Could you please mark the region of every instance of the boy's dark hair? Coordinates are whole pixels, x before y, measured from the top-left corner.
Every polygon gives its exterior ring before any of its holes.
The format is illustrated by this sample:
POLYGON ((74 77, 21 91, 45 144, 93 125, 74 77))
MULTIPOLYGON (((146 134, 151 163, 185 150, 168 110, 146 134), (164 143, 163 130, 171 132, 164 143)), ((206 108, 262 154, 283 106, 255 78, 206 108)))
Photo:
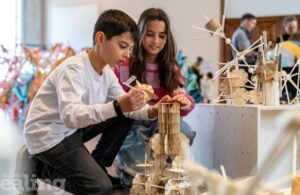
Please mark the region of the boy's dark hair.
POLYGON ((295 16, 291 15, 287 16, 286 16, 283 21, 283 26, 286 26, 286 24, 292 21, 297 21, 297 18, 295 16))
POLYGON ((257 19, 256 18, 253 14, 249 13, 246 13, 242 15, 241 20, 242 21, 246 20, 245 19, 249 20, 253 19, 257 19))
POLYGON ((137 29, 137 25, 135 21, 128 15, 124 12, 119 10, 110 9, 105 11, 101 14, 97 20, 94 28, 93 37, 93 45, 95 45, 95 36, 97 32, 102 31, 105 35, 108 40, 109 40, 114 36, 120 35, 121 34, 125 32, 130 32, 132 35, 134 41, 138 40, 137 39, 137 33, 138 33, 137 29))

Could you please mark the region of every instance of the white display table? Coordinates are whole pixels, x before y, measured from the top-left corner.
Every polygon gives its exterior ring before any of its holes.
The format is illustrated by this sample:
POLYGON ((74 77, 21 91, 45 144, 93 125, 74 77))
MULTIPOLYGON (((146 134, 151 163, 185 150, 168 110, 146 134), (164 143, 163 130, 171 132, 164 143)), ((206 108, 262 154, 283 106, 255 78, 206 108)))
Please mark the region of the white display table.
MULTIPOLYGON (((183 120, 189 123, 194 130, 198 132, 191 148, 191 152, 195 161, 210 169, 220 170, 220 165, 224 165, 227 175, 232 178, 235 178, 255 175, 257 170, 259 169, 267 156, 281 131, 276 124, 278 121, 278 115, 284 111, 299 109, 300 112, 300 105, 273 106, 253 105, 238 106, 221 104, 219 105, 196 105, 195 109, 183 120)), ((271 181, 282 177, 292 173, 292 142, 289 147, 278 159, 265 178, 265 181, 271 181)), ((298 157, 298 169, 300 161, 298 157)))

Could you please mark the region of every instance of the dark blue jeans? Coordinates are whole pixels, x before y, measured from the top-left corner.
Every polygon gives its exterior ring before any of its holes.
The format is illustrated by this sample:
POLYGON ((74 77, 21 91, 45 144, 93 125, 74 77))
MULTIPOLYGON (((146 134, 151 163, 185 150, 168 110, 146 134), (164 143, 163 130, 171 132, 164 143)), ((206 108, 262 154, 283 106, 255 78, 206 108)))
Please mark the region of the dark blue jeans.
POLYGON ((66 138, 60 143, 54 147, 42 153, 34 155, 35 168, 37 177, 43 181, 51 181, 50 185, 54 185, 74 194, 103 195, 112 193, 112 184, 106 174, 106 171, 102 168, 110 166, 113 162, 126 136, 133 124, 133 120, 123 117, 116 117, 101 123, 77 130, 75 133, 66 138), (91 155, 83 144, 100 133, 102 133, 100 140, 91 155), (63 182, 56 182, 58 181, 65 181, 63 182))

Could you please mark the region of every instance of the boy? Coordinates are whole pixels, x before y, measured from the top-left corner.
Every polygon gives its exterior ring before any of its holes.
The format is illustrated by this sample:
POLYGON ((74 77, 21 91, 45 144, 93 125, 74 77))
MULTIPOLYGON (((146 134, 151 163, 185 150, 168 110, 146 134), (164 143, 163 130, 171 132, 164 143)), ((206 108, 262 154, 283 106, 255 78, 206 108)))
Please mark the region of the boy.
MULTIPOLYGON (((133 123, 133 119, 148 119, 157 117, 157 105, 153 106, 146 105, 142 90, 138 88, 125 93, 120 85, 116 76, 109 66, 114 67, 121 63, 129 56, 137 35, 137 27, 133 19, 123 12, 118 10, 107 10, 100 15, 95 25, 93 36, 93 48, 78 54, 67 59, 50 74, 41 87, 31 105, 25 124, 24 133, 27 148, 32 158, 33 164, 37 178, 53 181, 58 178, 65 179, 63 189, 75 194, 109 194, 112 190, 112 184, 104 168, 111 165, 117 153, 133 123), (89 154, 83 143, 91 139, 101 133, 102 136, 93 152, 89 154)), ((21 155, 18 160, 26 160, 26 150, 21 155)))

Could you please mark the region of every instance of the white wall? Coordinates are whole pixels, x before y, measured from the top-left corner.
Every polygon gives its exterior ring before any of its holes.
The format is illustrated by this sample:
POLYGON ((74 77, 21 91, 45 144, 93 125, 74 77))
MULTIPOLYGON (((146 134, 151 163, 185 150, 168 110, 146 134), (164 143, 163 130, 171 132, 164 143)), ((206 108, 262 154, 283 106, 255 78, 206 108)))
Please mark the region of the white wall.
POLYGON ((159 0, 102 0, 98 1, 94 0, 48 0, 46 4, 46 30, 46 44, 52 44, 58 41, 62 41, 66 43, 75 44, 78 50, 79 44, 78 43, 81 39, 81 44, 92 44, 92 33, 94 24, 96 20, 87 20, 87 16, 83 16, 79 21, 78 17, 79 13, 74 14, 76 17, 71 25, 69 24, 65 24, 66 29, 61 26, 67 19, 70 20, 70 16, 59 16, 54 14, 58 12, 57 10, 68 10, 68 7, 75 7, 87 5, 94 5, 98 6, 98 11, 100 14, 103 10, 111 8, 123 10, 131 16, 137 21, 141 12, 147 8, 152 7, 156 7, 163 8, 168 14, 170 18, 173 32, 177 44, 177 48, 183 50, 183 54, 187 56, 189 61, 193 61, 198 55, 202 56, 207 60, 212 61, 212 64, 216 64, 219 60, 219 40, 216 38, 211 38, 207 33, 201 32, 192 28, 192 25, 203 26, 206 22, 203 16, 204 13, 209 17, 220 19, 220 0, 214 0, 209 1, 203 0, 190 0, 187 2, 180 0, 165 1, 159 0), (67 35, 61 36, 64 40, 58 40, 53 37, 57 30, 62 31, 67 35), (82 36, 77 39, 73 38, 76 33, 81 33, 82 36), (199 35, 203 37, 203 38, 195 40, 192 38, 199 35), (83 36, 83 28, 89 28, 88 29, 83 36), (63 29, 55 29, 58 27, 63 29))
POLYGON ((299 0, 246 0, 227 0, 227 5, 228 3, 226 17, 229 18, 237 18, 241 17, 244 13, 249 12, 257 16, 265 16, 284 15, 299 14, 300 12, 300 4, 299 0))
MULTIPOLYGON (((0 25, 1 23, 0 29, 1 33, 0 40, 0 44, 2 44, 8 49, 12 49, 15 47, 15 43, 16 25, 12 25, 16 23, 16 1, 1 1, 0 4, 0 25)), ((3 72, 1 72, 0 75, 1 76, 3 72)), ((1 71, 3 67, 2 65, 1 69, 1 71)), ((0 81, 2 78, 4 77, 0 77, 1 78, 0 81)))
MULTIPOLYGON (((163 8, 168 14, 170 18, 173 32, 177 43, 177 48, 182 50, 184 55, 186 55, 189 62, 193 62, 196 57, 200 55, 213 66, 212 71, 216 71, 218 66, 220 50, 219 38, 215 37, 211 37, 206 33, 192 28, 193 25, 204 27, 206 20, 204 14, 209 18, 213 18, 220 19, 221 15, 220 10, 220 5, 222 0, 189 0, 187 1, 179 0, 106 0, 47 0, 45 4, 46 17, 45 26, 46 31, 45 40, 47 44, 52 44, 59 41, 75 45, 77 50, 81 47, 92 45, 92 35, 93 27, 95 22, 93 18, 97 18, 93 12, 93 16, 87 15, 83 15, 79 19, 80 13, 75 13, 74 20, 69 16, 53 16, 59 10, 68 10, 68 7, 89 6, 96 8, 99 15, 103 10, 111 8, 120 9, 126 12, 137 21, 141 12, 147 8, 152 7, 156 7, 163 8), (53 32, 60 24, 60 32, 64 33, 62 41, 53 39, 53 32), (71 24, 65 25, 66 20, 71 20, 71 24), (195 37, 201 37, 197 39, 192 39, 195 37), (75 36, 79 34, 81 36, 75 36)), ((227 0, 227 7, 226 18, 239 18, 243 13, 250 12, 258 16, 266 16, 279 15, 296 14, 300 12, 299 0, 263 0, 227 0)), ((65 14, 71 14, 69 12, 65 14)))
POLYGON ((99 14, 99 5, 98 1, 94 0, 46 0, 45 3, 45 22, 44 26, 45 32, 45 44, 50 45, 60 42, 72 46, 75 50, 79 50, 83 47, 92 45, 92 29, 99 14))
MULTIPOLYGON (((187 56, 189 61, 193 61, 199 54, 207 60, 212 62, 213 65, 219 62, 219 38, 212 38, 207 34, 194 29, 191 27, 192 25, 203 26, 206 22, 203 15, 206 15, 210 18, 220 18, 220 4, 221 0, 190 0, 186 1, 180 0, 171 0, 167 1, 157 0, 46 0, 46 18, 45 27, 46 31, 45 40, 47 44, 53 44, 56 40, 52 38, 53 29, 56 29, 55 23, 61 24, 67 16, 62 16, 60 21, 53 21, 53 18, 59 18, 54 16, 55 10, 64 7, 91 5, 97 6, 99 14, 104 10, 110 8, 114 8, 123 10, 133 17, 136 21, 143 10, 150 7, 159 7, 165 9, 170 16, 173 32, 175 36, 178 48, 183 50, 183 54, 187 56), (192 39, 197 36, 202 37, 198 39, 192 39)), ((239 18, 244 12, 250 12, 258 16, 262 16, 283 15, 300 13, 299 0, 276 0, 278 1, 270 0, 227 0, 227 7, 226 18, 239 18)), ((70 36, 70 40, 61 40, 61 41, 72 44, 79 42, 91 44, 92 29, 95 21, 90 21, 88 20, 95 18, 90 16, 84 16, 80 19, 74 19, 73 23, 63 30, 66 34, 70 36), (86 35, 82 35, 76 40, 72 40, 72 34, 81 33, 85 28, 86 35), (73 28, 69 27, 73 25, 75 26, 73 28)))

